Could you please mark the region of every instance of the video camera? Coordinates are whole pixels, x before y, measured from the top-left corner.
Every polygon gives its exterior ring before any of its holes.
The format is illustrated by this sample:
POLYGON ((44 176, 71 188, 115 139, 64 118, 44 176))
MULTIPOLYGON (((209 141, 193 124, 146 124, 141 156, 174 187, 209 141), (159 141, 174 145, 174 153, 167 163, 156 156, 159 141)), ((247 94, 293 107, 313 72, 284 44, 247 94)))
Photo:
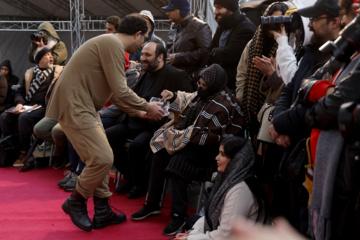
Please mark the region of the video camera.
POLYGON ((31 40, 34 41, 38 41, 40 42, 42 38, 44 43, 47 42, 47 34, 41 31, 40 32, 32 33, 30 36, 31 40))
POLYGON ((302 27, 302 21, 300 15, 296 12, 294 12, 287 16, 269 16, 267 17, 261 16, 261 23, 262 29, 267 30, 279 30, 281 29, 281 25, 284 24, 286 31, 289 32, 293 31, 302 27))
POLYGON ((326 53, 330 52, 338 61, 348 63, 351 61, 351 57, 356 51, 360 51, 360 16, 358 16, 352 20, 340 33, 338 38, 334 41, 329 41, 320 47, 319 51, 326 53))

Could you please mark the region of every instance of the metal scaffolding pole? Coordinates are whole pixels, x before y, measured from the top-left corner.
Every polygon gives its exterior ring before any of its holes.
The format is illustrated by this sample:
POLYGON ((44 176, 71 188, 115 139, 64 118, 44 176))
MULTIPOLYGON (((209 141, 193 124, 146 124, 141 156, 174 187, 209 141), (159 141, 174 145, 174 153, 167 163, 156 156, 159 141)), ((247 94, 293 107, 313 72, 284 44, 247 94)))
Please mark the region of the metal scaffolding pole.
POLYGON ((83 20, 85 16, 84 15, 84 0, 69 0, 70 9, 70 13, 71 33, 71 47, 72 55, 85 41, 85 36, 83 31, 82 30, 82 25, 81 20, 83 20))

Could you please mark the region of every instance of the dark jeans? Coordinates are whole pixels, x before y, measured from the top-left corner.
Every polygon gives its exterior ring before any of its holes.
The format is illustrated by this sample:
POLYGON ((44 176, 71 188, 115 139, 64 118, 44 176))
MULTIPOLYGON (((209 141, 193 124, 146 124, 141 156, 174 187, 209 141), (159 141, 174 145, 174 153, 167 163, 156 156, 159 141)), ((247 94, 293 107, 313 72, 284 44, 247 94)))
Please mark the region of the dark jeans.
MULTIPOLYGON (((172 156, 168 154, 166 150, 162 148, 162 150, 153 155, 150 174, 149 181, 148 191, 147 202, 158 205, 161 201, 161 197, 166 176, 165 170, 172 156)), ((188 198, 187 187, 189 182, 178 176, 174 174, 171 174, 171 191, 172 207, 172 211, 180 215, 181 216, 185 216, 188 208, 188 198)))
POLYGON ((4 137, 14 134, 19 133, 20 151, 26 151, 30 148, 30 144, 31 136, 33 132, 33 128, 37 122, 38 122, 44 117, 46 108, 42 107, 30 112, 25 112, 20 114, 16 114, 4 112, 0 115, 0 126, 4 137))
POLYGON ((114 126, 106 129, 106 134, 111 147, 112 147, 114 155, 114 164, 117 169, 123 174, 125 179, 131 180, 138 186, 146 189, 149 175, 148 167, 149 163, 147 157, 149 153, 150 147, 149 142, 153 135, 153 131, 134 131, 128 128, 127 124, 121 124, 114 125, 114 126), (129 138, 131 141, 125 148, 125 142, 126 144, 129 138))

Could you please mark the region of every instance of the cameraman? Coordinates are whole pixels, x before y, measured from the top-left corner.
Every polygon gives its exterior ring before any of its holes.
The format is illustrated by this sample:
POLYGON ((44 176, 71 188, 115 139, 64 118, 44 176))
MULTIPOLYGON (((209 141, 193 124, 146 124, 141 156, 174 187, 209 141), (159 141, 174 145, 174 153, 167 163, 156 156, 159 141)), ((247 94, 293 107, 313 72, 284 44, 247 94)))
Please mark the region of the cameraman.
POLYGON ((55 65, 60 65, 65 66, 67 59, 68 53, 65 44, 60 39, 53 26, 50 22, 44 22, 39 25, 37 32, 31 35, 32 42, 29 47, 28 52, 28 58, 31 63, 35 63, 34 56, 40 51, 44 48, 51 50, 55 65))
POLYGON ((360 235, 359 228, 359 217, 358 200, 360 181, 358 172, 360 171, 359 162, 354 158, 349 157, 348 146, 338 129, 338 112, 341 105, 346 102, 359 101, 360 97, 359 91, 360 85, 360 56, 358 47, 355 53, 347 50, 344 46, 359 46, 360 41, 359 32, 360 17, 358 17, 346 27, 335 42, 336 47, 333 51, 334 57, 323 68, 331 69, 336 73, 332 82, 320 81, 323 71, 317 71, 313 78, 304 80, 299 92, 299 98, 306 104, 314 104, 306 111, 305 120, 309 127, 313 128, 311 142, 312 155, 316 158, 312 160, 315 168, 311 201, 309 207, 309 221, 317 224, 310 226, 310 233, 317 239, 359 239, 360 235), (341 62, 340 70, 335 67, 341 62))

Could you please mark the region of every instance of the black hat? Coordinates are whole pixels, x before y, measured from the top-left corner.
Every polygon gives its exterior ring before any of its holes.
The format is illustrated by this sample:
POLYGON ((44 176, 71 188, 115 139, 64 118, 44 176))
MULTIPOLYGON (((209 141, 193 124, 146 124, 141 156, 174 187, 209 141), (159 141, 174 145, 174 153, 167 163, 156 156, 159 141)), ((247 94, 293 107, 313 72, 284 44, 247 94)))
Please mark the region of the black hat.
POLYGON ((34 54, 34 59, 37 64, 38 64, 43 57, 46 53, 51 52, 51 50, 44 47, 43 49, 39 51, 35 56, 34 54))
POLYGON ((238 0, 216 0, 214 1, 214 5, 216 4, 221 6, 229 10, 230 11, 234 12, 238 10, 239 9, 238 0))
POLYGON ((338 4, 338 0, 316 0, 313 5, 305 8, 299 9, 297 11, 301 16, 309 18, 315 17, 319 16, 323 14, 328 14, 336 17, 340 15, 340 11, 341 9, 338 4))

